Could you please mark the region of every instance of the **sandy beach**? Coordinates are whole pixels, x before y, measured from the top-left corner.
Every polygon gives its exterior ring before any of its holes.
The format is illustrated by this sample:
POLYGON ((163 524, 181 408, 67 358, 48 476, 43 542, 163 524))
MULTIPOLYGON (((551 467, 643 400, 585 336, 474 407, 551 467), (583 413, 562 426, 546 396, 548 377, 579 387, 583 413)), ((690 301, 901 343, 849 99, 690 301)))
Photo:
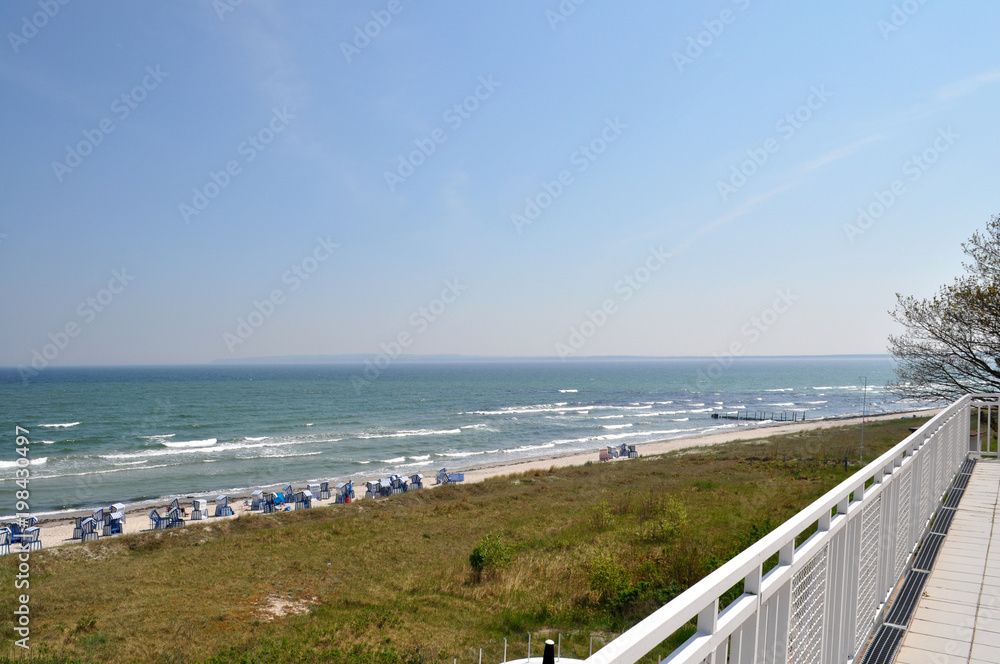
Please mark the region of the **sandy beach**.
MULTIPOLYGON (((862 417, 819 420, 793 423, 743 427, 727 431, 642 444, 636 446, 641 456, 655 455, 731 442, 813 430, 831 428, 861 423, 862 417)), ((488 478, 536 470, 582 465, 589 461, 598 461, 598 450, 536 457, 528 459, 493 465, 448 468, 453 472, 465 472, 465 482, 479 482, 488 478)), ((81 511, 39 521, 43 548, 52 548, 80 542, 72 539, 75 516, 90 516, 89 510, 81 511)), ((153 507, 145 503, 141 506, 127 506, 124 534, 143 532, 150 529, 149 513, 153 507)), ((866 417, 867 422, 936 415, 938 409, 866 417)), ((249 493, 241 495, 229 495, 229 504, 235 513, 232 517, 251 514, 257 515, 262 512, 252 512, 242 503, 249 497, 249 493)), ((314 501, 314 509, 334 505, 331 501, 314 501)), ((433 473, 428 472, 424 487, 433 488, 433 473)), ((364 492, 364 484, 355 482, 359 501, 364 492)), ((161 515, 165 515, 166 502, 155 505, 161 515)), ((192 497, 180 501, 190 511, 192 497)), ((292 483, 297 490, 305 483, 292 483)), ((214 502, 210 501, 209 510, 214 512, 214 502)), ((212 517, 206 524, 219 519, 212 517)), ((628 462, 619 459, 613 463, 628 462)))

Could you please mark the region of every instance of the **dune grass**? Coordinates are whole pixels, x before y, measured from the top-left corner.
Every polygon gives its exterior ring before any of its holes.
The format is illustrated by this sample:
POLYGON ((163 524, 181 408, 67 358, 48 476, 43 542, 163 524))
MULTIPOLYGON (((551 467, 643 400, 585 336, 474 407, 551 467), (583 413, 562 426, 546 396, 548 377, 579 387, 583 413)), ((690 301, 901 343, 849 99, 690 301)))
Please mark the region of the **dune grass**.
MULTIPOLYGON (((502 477, 479 483, 412 492, 384 500, 200 524, 176 530, 127 536, 31 554, 31 656, 50 662, 369 662, 378 664, 444 662, 502 638, 532 632, 614 634, 638 621, 858 469, 859 427, 851 426, 696 449, 690 452, 502 477), (479 543, 476 570, 469 557, 479 543), (853 465, 844 470, 845 454, 853 465)), ((0 599, 2 656, 21 659, 21 649, 13 647, 14 556, 0 560, 0 599)), ((909 418, 868 424, 865 456, 871 458, 907 437, 909 428, 926 420, 909 418)), ((563 655, 587 654, 587 639, 564 640, 563 655)))

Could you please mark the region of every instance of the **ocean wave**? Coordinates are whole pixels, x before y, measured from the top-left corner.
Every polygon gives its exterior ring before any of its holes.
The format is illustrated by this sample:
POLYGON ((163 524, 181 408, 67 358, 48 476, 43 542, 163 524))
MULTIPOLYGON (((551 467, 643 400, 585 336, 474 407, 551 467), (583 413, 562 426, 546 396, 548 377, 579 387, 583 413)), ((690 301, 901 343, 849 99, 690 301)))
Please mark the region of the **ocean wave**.
POLYGON ((770 406, 775 407, 791 407, 795 405, 795 403, 793 402, 782 402, 784 403, 780 403, 770 404, 770 406))
POLYGON ((409 457, 411 460, 416 461, 424 461, 430 459, 430 453, 425 455, 413 456, 409 457))
POLYGON ((479 423, 477 424, 461 426, 460 429, 472 429, 476 430, 481 429, 486 429, 489 424, 483 423, 479 423))
POLYGON ((383 463, 397 464, 406 461, 406 456, 400 456, 402 457, 397 457, 389 459, 382 460, 382 464, 383 463))
POLYGON ((50 428, 66 428, 76 426, 82 423, 78 421, 79 422, 65 423, 41 424, 37 426, 43 427, 50 428))
POLYGON ((576 389, 560 389, 559 392, 562 393, 576 393, 579 391, 576 389))
POLYGON ((618 414, 614 415, 610 415, 597 417, 596 419, 621 419, 627 416, 623 415, 625 414, 618 414))
POLYGON ((55 441, 49 440, 39 440, 41 441, 36 441, 37 443, 46 444, 54 444, 55 441))
POLYGON ((689 421, 691 419, 686 417, 684 418, 672 418, 671 422, 672 421, 679 422, 689 421))
POLYGON ((129 466, 143 464, 150 462, 147 458, 142 460, 134 461, 120 461, 112 462, 119 466, 129 466))
MULTIPOLYGON (((287 447, 285 446, 312 444, 319 442, 329 442, 294 439, 289 441, 275 442, 241 443, 227 443, 194 447, 180 447, 173 445, 165 449, 161 448, 148 449, 140 452, 130 452, 99 455, 101 459, 110 460, 147 458, 185 454, 218 454, 227 452, 251 449, 287 447)), ((330 439, 335 441, 341 439, 330 439)))
POLYGON ((835 389, 831 386, 821 386, 819 387, 814 387, 811 389, 818 390, 828 390, 835 389))
POLYGON ((822 401, 811 401, 805 402, 806 404, 815 405, 824 404, 829 403, 825 400, 820 400, 822 401))
POLYGON ((500 451, 498 448, 493 450, 489 450, 465 452, 458 452, 458 451, 439 453, 435 453, 435 456, 441 457, 458 458, 463 458, 465 457, 496 453, 500 451))
POLYGON ((455 434, 460 434, 462 429, 437 430, 422 429, 418 430, 406 430, 388 434, 359 434, 356 438, 363 439, 395 438, 404 437, 455 434))
POLYGON ((309 427, 314 426, 314 423, 307 423, 303 426, 309 427))
POLYGON ((323 453, 318 451, 319 452, 314 452, 295 454, 266 454, 251 456, 240 457, 239 455, 236 459, 241 460, 268 459, 294 458, 299 457, 305 457, 318 455, 323 453))
POLYGON ((516 448, 506 449, 502 451, 506 453, 511 453, 531 451, 543 449, 549 449, 555 447, 555 443, 549 442, 551 443, 547 443, 536 445, 523 445, 516 448))
POLYGON ((67 477, 78 477, 105 474, 134 471, 143 471, 181 465, 179 464, 160 464, 162 465, 146 466, 140 468, 132 467, 119 467, 111 469, 89 471, 83 472, 48 475, 44 476, 46 480, 67 477))
POLYGON ((265 440, 269 438, 268 436, 262 436, 260 437, 244 437, 242 440, 250 442, 260 441, 261 440, 265 440))
POLYGON ((142 436, 138 437, 141 438, 151 440, 166 438, 172 438, 177 434, 161 434, 142 436))
POLYGON ((761 391, 768 392, 789 392, 794 391, 794 388, 778 388, 774 389, 765 389, 761 391))
MULTIPOLYGON (((48 457, 40 457, 38 458, 34 458, 29 460, 29 465, 34 466, 40 465, 44 465, 48 461, 48 457)), ((18 461, 10 461, 4 460, 0 462, 0 469, 7 468, 14 468, 19 466, 18 461)))
POLYGON ((633 425, 631 422, 626 424, 614 425, 603 425, 604 429, 612 430, 632 427, 633 425))
POLYGON ((210 439, 187 441, 167 442, 160 443, 169 448, 198 448, 214 446, 217 442, 217 438, 210 438, 210 439))

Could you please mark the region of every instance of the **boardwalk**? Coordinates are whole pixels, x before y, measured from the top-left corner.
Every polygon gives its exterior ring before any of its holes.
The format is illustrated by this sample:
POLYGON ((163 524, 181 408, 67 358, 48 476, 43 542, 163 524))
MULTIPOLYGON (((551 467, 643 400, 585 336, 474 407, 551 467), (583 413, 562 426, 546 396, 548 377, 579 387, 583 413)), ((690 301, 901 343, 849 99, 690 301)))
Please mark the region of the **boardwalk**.
POLYGON ((1000 504, 1000 461, 981 461, 975 468, 914 614, 895 661, 899 664, 994 664, 1000 661, 1000 504))

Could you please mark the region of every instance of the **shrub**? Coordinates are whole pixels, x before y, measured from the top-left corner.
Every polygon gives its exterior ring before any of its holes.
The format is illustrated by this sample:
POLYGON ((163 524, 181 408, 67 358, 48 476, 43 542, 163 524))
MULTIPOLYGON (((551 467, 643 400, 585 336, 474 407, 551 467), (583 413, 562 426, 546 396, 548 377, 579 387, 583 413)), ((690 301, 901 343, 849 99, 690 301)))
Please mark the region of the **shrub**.
POLYGON ((682 503, 671 496, 658 501, 655 507, 650 510, 649 518, 638 527, 635 533, 637 540, 648 542, 666 542, 672 539, 686 526, 688 518, 686 509, 682 503))
POLYGON ((629 573, 622 565, 606 555, 598 555, 590 562, 590 584, 592 592, 596 595, 596 602, 613 606, 617 604, 620 598, 630 590, 632 586, 629 573))
POLYGON ((502 533, 488 533, 474 547, 469 557, 469 561, 474 575, 477 581, 481 579, 483 574, 502 569, 511 563, 511 547, 504 540, 502 533))

